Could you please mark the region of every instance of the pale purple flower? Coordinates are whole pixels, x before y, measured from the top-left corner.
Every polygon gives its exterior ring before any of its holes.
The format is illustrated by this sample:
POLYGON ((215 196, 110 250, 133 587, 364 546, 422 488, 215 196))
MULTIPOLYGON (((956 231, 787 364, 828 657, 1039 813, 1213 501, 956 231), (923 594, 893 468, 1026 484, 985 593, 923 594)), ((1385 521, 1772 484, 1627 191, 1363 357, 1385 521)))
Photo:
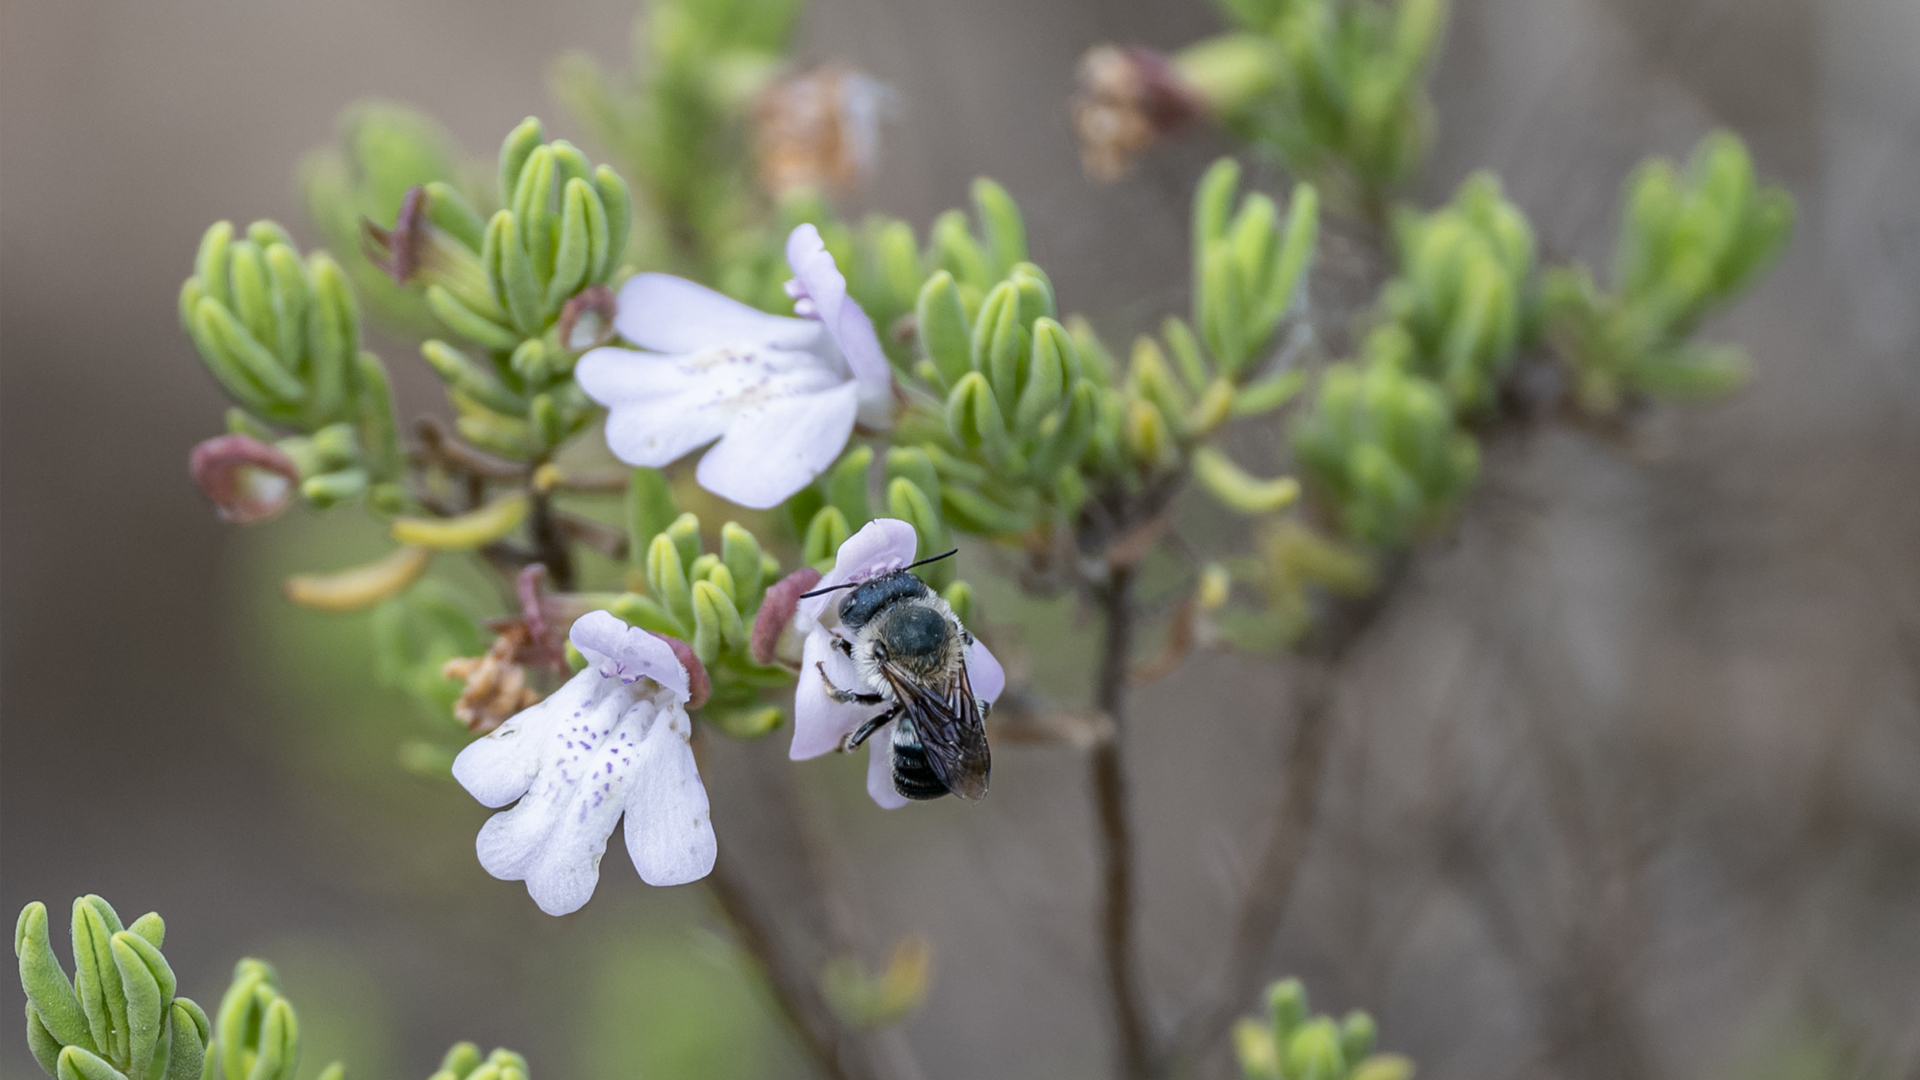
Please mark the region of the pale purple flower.
POLYGON ((622 286, 615 324, 623 338, 646 351, 603 346, 585 354, 574 371, 587 395, 610 409, 605 433, 613 454, 630 464, 661 467, 706 443, 719 441, 702 459, 695 475, 704 488, 753 509, 773 507, 808 484, 838 458, 857 420, 873 429, 891 424, 892 375, 869 318, 846 293, 846 283, 813 225, 804 224, 791 233, 786 254, 795 279, 787 286, 800 319, 767 314, 686 279, 655 273, 638 274, 622 286))
POLYGON ((615 823, 624 815, 626 848, 643 881, 658 886, 682 884, 707 876, 717 855, 707 799, 690 746, 689 675, 668 641, 631 626, 602 610, 579 617, 569 635, 588 665, 550 697, 515 716, 462 751, 453 764, 453 776, 484 806, 513 808, 490 818, 476 840, 479 862, 496 879, 525 881, 531 897, 544 912, 559 916, 577 910, 589 900, 599 880, 599 865, 615 823))
MULTIPOLYGON (((796 692, 794 737, 789 756, 795 760, 813 758, 839 748, 860 725, 888 707, 835 703, 820 678, 822 664, 827 678, 841 689, 885 694, 887 688, 866 683, 848 655, 833 646, 833 628, 838 625, 837 608, 844 591, 800 599, 794 615, 795 630, 804 636, 801 672, 796 692)), ((904 567, 913 562, 917 547, 916 531, 908 521, 882 518, 870 522, 839 547, 834 568, 813 586, 814 591, 866 580, 904 567)), ((895 791, 892 781, 890 747, 894 723, 890 722, 866 740, 869 749, 868 792, 877 805, 891 810, 909 801, 895 791)), ((989 704, 1001 694, 1005 683, 1004 669, 977 638, 967 653, 968 674, 975 697, 983 704, 989 704)))

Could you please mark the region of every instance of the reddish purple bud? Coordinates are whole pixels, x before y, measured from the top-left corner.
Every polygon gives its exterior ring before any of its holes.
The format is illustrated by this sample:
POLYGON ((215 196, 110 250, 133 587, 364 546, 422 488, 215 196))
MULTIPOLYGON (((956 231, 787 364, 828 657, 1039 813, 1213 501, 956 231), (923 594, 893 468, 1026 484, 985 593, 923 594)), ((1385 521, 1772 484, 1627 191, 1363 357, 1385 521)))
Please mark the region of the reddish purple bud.
POLYGON ((687 672, 690 698, 686 704, 687 709, 697 709, 706 703, 711 694, 711 683, 709 675, 689 644, 677 638, 656 632, 648 631, 671 647, 675 655, 687 672))
POLYGON ((612 289, 603 284, 588 287, 567 301, 563 307, 558 323, 557 332, 562 347, 570 351, 583 351, 603 344, 612 339, 618 299, 612 289))
POLYGON ((201 441, 190 453, 190 471, 196 483, 215 504, 223 520, 243 524, 269 519, 281 513, 291 501, 300 479, 296 463, 284 451, 246 435, 232 434, 201 441))
POLYGON ((519 624, 523 626, 529 640, 515 658, 518 663, 548 667, 563 674, 567 669, 564 646, 560 634, 559 620, 554 618, 556 605, 541 595, 547 572, 543 563, 533 563, 523 568, 516 581, 516 590, 522 609, 519 624))
POLYGON ((363 217, 361 221, 363 248, 369 261, 400 285, 406 285, 424 261, 428 225, 425 218, 427 196, 423 186, 415 185, 407 190, 403 197, 394 228, 388 230, 363 217))
POLYGON ((768 588, 756 615, 750 638, 750 653, 758 664, 774 663, 781 637, 792 623, 801 595, 811 590, 822 578, 821 572, 811 567, 801 567, 768 588))

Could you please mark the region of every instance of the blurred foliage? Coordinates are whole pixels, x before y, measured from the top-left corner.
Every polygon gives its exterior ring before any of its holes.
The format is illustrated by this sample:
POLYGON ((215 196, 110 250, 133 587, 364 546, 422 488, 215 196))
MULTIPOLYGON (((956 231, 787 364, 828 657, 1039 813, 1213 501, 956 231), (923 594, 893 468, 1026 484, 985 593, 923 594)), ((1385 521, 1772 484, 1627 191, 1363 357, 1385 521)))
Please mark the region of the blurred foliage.
POLYGON ((1326 1015, 1310 1015, 1306 991, 1296 978, 1274 983, 1266 992, 1266 1017, 1241 1019, 1232 1031, 1235 1051, 1244 1080, 1412 1080, 1414 1064, 1402 1055, 1375 1053, 1376 1025, 1366 1013, 1355 1011, 1339 1022, 1326 1015))
POLYGON ((1597 416, 1614 413, 1631 397, 1700 398, 1727 393, 1745 380, 1749 365, 1744 353, 1734 347, 1702 345, 1688 340, 1701 322, 1751 288, 1780 255, 1791 236, 1795 215, 1792 199, 1782 188, 1759 186, 1745 145, 1731 133, 1718 132, 1701 141, 1684 173, 1663 158, 1648 161, 1627 181, 1623 195, 1624 211, 1613 268, 1614 293, 1603 291, 1584 267, 1561 268, 1547 275, 1544 292, 1549 337, 1572 370, 1576 403, 1597 416))

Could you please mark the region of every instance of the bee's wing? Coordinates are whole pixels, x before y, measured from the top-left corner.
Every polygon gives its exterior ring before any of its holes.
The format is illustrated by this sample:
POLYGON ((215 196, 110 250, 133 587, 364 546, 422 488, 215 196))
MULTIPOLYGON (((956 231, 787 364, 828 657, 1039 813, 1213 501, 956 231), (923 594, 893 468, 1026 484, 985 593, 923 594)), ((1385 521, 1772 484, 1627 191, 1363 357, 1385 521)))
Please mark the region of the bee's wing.
POLYGON ((911 720, 929 764, 942 783, 953 793, 968 800, 978 800, 987 793, 990 769, 990 753, 980 712, 964 666, 944 694, 937 688, 917 685, 884 662, 880 668, 894 692, 894 696, 911 720))

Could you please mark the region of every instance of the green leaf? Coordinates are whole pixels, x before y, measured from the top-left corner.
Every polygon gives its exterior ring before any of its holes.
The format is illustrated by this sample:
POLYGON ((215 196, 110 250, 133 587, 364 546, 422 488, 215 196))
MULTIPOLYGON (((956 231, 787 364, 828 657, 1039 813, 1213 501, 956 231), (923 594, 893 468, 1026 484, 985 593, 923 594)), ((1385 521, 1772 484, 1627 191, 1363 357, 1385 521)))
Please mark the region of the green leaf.
POLYGON ((840 547, 852 533, 845 517, 837 507, 829 505, 817 512, 808 526, 803 544, 803 561, 811 565, 831 565, 840 547))
POLYGON ((681 554, 669 533, 663 532, 654 537, 647 550, 647 577, 651 596, 670 614, 683 625, 692 625, 693 615, 691 591, 681 554))
POLYGON ((37 1013, 46 1030, 62 1045, 78 1045, 88 1049, 98 1049, 93 1041, 87 1016, 51 946, 47 911, 43 903, 35 901, 23 908, 16 925, 15 951, 19 962, 20 979, 31 1009, 37 1013))
POLYGON ((95 1054, 75 1046, 67 1046, 59 1052, 56 1062, 55 1074, 58 1080, 128 1080, 127 1076, 107 1061, 95 1054))
POLYGON ((929 278, 919 292, 916 310, 918 338, 922 355, 931 360, 942 381, 942 389, 949 388, 972 369, 971 332, 953 275, 941 269, 929 278))
POLYGON ((630 560, 636 570, 645 571, 646 554, 653 539, 672 525, 678 514, 666 476, 659 468, 635 467, 630 474, 626 504, 630 560))
POLYGON ((158 949, 141 936, 123 931, 111 937, 111 948, 127 1001, 129 1072, 144 1072, 143 1066, 152 1061, 163 1034, 177 982, 172 971, 158 949))
POLYGON ((89 895, 75 900, 73 912, 73 948, 75 967, 75 993, 87 1018, 93 1046, 106 1058, 126 1061, 128 1045, 125 992, 112 956, 111 935, 120 929, 119 921, 105 901, 89 895))
POLYGON ((993 277, 1005 276, 1016 264, 1027 260, 1027 237, 1021 213, 1014 201, 1000 185, 982 176, 973 182, 971 194, 985 240, 990 272, 993 277))
POLYGON ((850 527, 856 529, 872 520, 868 496, 868 476, 874 456, 873 447, 863 444, 856 444, 849 447, 829 473, 827 479, 827 501, 839 509, 850 527))

